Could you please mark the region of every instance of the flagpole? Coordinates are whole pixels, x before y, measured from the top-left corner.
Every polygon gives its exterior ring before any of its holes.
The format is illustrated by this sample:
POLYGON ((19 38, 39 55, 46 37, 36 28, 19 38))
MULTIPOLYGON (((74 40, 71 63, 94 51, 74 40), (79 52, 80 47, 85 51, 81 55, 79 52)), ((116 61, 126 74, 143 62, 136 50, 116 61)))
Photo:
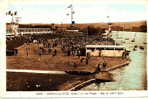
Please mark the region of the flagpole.
MULTIPOLYGON (((71 16, 70 14, 71 20, 71 24, 73 24, 73 13, 74 15, 73 5, 72 4, 67 7, 68 9, 69 7, 71 11, 70 12, 71 16)), ((67 15, 69 15, 68 13, 67 15)))
POLYGON ((73 17, 73 7, 71 7, 71 23, 72 25, 73 17))

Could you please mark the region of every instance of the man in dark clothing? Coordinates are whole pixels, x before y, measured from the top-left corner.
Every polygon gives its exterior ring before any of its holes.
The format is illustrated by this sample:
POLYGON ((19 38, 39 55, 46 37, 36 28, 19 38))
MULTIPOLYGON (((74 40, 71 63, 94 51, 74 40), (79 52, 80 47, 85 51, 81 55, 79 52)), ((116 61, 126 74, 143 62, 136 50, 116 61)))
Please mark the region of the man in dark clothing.
POLYGON ((86 63, 88 66, 88 58, 86 58, 86 63))
POLYGON ((101 64, 100 63, 97 65, 96 72, 100 72, 101 70, 101 64))
POLYGON ((57 52, 56 48, 53 53, 53 56, 56 56, 57 52))

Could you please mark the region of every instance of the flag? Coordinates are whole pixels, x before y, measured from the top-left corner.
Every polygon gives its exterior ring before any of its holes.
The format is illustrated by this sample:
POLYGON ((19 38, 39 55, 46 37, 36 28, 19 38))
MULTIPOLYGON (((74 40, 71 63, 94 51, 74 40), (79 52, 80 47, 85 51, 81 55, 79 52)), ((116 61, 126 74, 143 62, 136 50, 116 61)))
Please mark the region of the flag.
POLYGON ((69 13, 65 14, 68 16, 69 16, 69 13))
POLYGON ((17 11, 16 12, 15 10, 14 15, 17 15, 17 11))
POLYGON ((8 15, 11 15, 11 11, 10 12, 9 10, 8 15))
POLYGON ((72 6, 72 4, 67 7, 67 8, 71 8, 72 6))
POLYGON ((9 14, 12 16, 13 16, 13 13, 9 14))
POLYGON ((72 14, 75 14, 74 10, 73 12, 72 10, 72 14))

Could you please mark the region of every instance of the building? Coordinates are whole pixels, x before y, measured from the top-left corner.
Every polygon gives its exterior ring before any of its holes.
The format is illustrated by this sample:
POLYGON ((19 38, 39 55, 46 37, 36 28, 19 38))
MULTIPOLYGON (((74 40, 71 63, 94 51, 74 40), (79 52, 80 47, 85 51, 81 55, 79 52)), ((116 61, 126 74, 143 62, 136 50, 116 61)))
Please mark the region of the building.
POLYGON ((6 26, 6 34, 9 35, 15 35, 15 36, 19 34, 17 30, 19 26, 19 24, 13 22, 11 23, 7 23, 6 26))
POLYGON ((99 57, 103 56, 108 57, 122 57, 125 51, 126 51, 124 46, 110 45, 86 45, 86 55, 95 56, 99 56, 99 57))
POLYGON ((7 23, 6 26, 6 31, 7 35, 13 35, 14 36, 28 34, 39 34, 42 33, 40 34, 47 33, 52 33, 51 26, 48 24, 23 24, 11 23, 7 23))
POLYGON ((23 35, 24 34, 39 34, 48 33, 52 33, 51 29, 49 28, 18 28, 17 30, 19 34, 23 35))

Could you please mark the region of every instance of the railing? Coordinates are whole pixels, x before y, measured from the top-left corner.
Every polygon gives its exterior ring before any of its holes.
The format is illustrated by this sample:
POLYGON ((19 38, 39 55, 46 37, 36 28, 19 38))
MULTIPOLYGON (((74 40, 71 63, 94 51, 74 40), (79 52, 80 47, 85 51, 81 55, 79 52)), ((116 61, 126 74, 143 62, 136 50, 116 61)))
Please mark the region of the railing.
POLYGON ((74 88, 68 89, 71 91, 75 91, 79 90, 84 87, 91 84, 92 83, 93 83, 97 80, 95 79, 92 79, 88 80, 73 87, 74 88))
MULTIPOLYGON (((19 34, 40 34, 53 33, 53 30, 52 32, 50 28, 18 28, 16 30, 18 35, 19 34)), ((13 31, 11 29, 7 29, 7 33, 12 34, 13 34, 13 31)))
POLYGON ((44 34, 48 33, 52 33, 51 29, 49 28, 18 28, 17 30, 19 34, 43 34, 46 33, 44 34))

